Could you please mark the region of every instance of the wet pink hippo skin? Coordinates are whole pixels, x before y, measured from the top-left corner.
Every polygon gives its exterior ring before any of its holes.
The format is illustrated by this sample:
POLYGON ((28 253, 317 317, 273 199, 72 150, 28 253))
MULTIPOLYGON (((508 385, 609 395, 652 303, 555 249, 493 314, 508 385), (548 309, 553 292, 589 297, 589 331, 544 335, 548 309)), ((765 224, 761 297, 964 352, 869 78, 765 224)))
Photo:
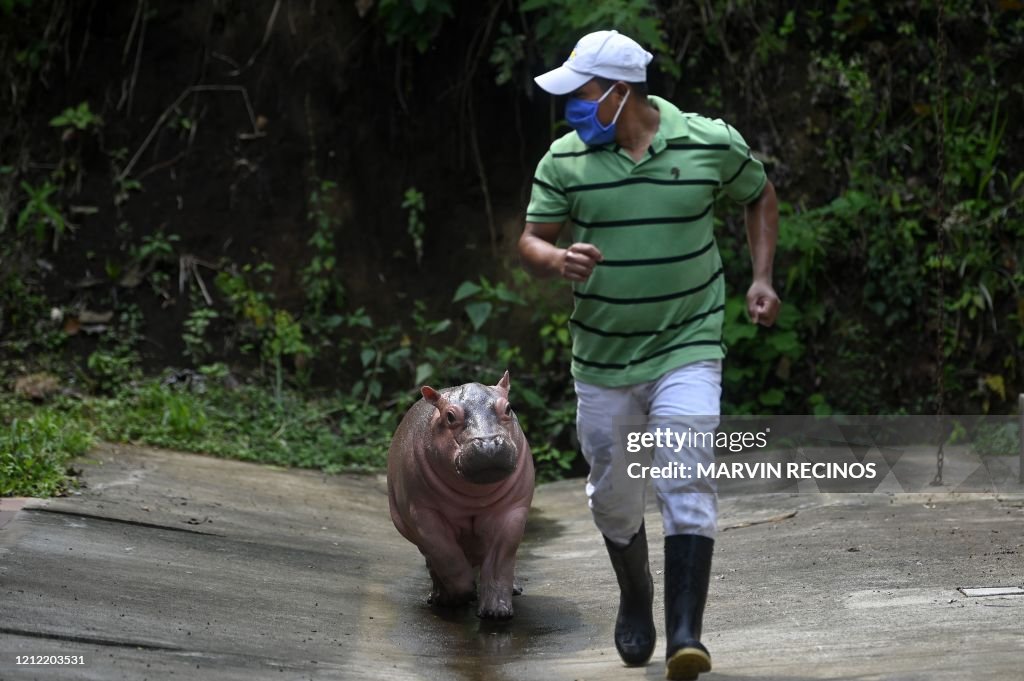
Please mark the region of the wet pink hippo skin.
POLYGON ((388 454, 388 492, 391 517, 398 531, 425 555, 433 586, 428 602, 441 606, 457 606, 478 598, 477 615, 482 618, 507 619, 513 616, 515 555, 523 535, 534 488, 533 456, 508 401, 510 379, 507 371, 495 387, 472 383, 438 391, 425 385, 421 390, 423 398, 410 408, 395 433, 388 454), (475 568, 479 568, 479 595, 474 580, 475 568))

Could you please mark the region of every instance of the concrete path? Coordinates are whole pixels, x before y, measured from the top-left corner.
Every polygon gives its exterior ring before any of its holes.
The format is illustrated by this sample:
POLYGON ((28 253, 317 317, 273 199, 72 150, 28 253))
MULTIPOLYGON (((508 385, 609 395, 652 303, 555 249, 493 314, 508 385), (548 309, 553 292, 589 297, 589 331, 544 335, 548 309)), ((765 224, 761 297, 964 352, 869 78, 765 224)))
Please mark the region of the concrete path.
MULTIPOLYGON (((617 600, 614 579, 577 479, 539 487, 519 563, 526 593, 516 599, 517 616, 510 624, 482 624, 471 611, 433 612, 425 603, 428 581, 419 553, 390 525, 383 477, 327 476, 156 450, 107 445, 80 462, 87 487, 80 495, 47 501, 4 500, 0 513, 0 680, 12 679, 396 679, 587 681, 663 678, 663 644, 648 668, 622 668, 610 640, 617 600), (73 666, 17 666, 18 655, 81 655, 85 663, 73 666)), ((1024 596, 966 597, 957 587, 1024 587, 1024 495, 845 495, 753 495, 723 499, 704 638, 716 665, 707 681, 849 679, 1019 681, 1024 677, 1024 596)), ((662 632, 660 522, 652 506, 648 519, 657 592, 656 619, 662 632)))

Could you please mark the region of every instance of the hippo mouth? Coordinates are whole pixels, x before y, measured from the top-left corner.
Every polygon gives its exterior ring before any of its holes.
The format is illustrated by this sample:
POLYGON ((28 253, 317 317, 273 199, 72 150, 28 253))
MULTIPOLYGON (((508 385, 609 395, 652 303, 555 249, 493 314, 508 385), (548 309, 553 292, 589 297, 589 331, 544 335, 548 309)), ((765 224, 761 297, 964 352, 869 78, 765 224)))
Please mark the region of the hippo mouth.
POLYGON ((491 484, 506 479, 517 469, 517 449, 509 439, 500 436, 491 438, 475 438, 465 445, 456 463, 456 468, 459 475, 469 482, 476 484, 491 484))

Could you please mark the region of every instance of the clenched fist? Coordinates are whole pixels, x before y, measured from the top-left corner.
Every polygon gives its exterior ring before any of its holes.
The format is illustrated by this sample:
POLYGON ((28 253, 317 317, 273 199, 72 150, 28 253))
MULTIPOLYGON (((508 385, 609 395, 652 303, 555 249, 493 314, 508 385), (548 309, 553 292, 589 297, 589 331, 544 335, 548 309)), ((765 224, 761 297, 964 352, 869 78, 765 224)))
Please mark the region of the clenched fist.
POLYGON ((597 247, 591 244, 583 243, 574 243, 566 249, 563 253, 560 265, 560 275, 567 280, 578 282, 582 282, 588 279, 597 263, 603 260, 603 255, 597 247))
POLYGON ((755 280, 748 290, 746 297, 748 315, 753 323, 765 326, 772 326, 777 318, 781 304, 780 299, 769 282, 755 280))

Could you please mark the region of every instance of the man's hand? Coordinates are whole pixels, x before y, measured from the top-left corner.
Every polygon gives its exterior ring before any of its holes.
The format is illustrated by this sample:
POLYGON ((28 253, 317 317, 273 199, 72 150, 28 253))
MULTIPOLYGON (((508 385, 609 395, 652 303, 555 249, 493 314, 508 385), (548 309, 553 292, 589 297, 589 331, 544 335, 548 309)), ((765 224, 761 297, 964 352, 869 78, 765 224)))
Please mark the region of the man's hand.
POLYGON ((770 283, 766 281, 755 280, 748 290, 746 297, 748 315, 753 323, 765 326, 773 326, 782 303, 770 283))
POLYGON ((575 243, 564 250, 559 269, 560 276, 571 281, 582 282, 588 279, 597 263, 603 260, 603 255, 597 247, 591 244, 583 243, 575 243))

